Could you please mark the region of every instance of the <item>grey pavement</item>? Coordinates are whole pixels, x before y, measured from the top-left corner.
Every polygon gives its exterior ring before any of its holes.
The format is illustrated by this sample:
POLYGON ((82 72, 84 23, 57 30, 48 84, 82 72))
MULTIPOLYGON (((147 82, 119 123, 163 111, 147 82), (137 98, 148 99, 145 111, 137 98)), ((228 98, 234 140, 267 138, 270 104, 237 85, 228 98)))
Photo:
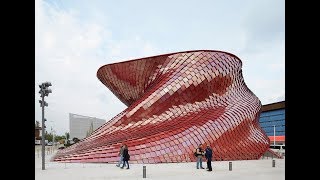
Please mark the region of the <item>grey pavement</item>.
MULTIPOLYGON (((55 151, 50 151, 46 152, 46 169, 42 171, 41 150, 39 155, 37 151, 35 157, 35 180, 113 180, 126 179, 124 180, 133 179, 146 179, 185 180, 195 180, 193 179, 202 180, 234 180, 285 180, 285 159, 275 159, 275 167, 272 167, 272 159, 252 160, 232 161, 232 171, 229 171, 229 161, 215 161, 212 163, 213 171, 209 172, 204 169, 196 169, 196 162, 186 163, 172 163, 150 164, 130 164, 130 169, 121 169, 114 164, 102 163, 68 163, 50 162, 49 160, 55 151), (146 178, 143 178, 143 166, 146 166, 146 178)), ((206 161, 202 164, 206 167, 206 161)))

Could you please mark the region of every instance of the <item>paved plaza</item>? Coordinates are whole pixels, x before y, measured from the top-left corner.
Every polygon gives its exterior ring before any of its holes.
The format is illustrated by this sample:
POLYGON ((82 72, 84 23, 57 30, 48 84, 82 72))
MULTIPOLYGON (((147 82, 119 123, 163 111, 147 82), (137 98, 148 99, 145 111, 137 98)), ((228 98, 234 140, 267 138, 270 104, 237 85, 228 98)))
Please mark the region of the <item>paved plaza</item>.
MULTIPOLYGON (((275 167, 272 167, 272 159, 252 160, 236 161, 232 161, 232 170, 229 172, 229 161, 216 161, 212 163, 213 171, 209 172, 204 169, 196 169, 196 163, 173 163, 151 164, 130 164, 130 169, 121 169, 115 166, 115 164, 101 163, 66 163, 50 162, 49 159, 55 152, 55 150, 49 151, 51 150, 46 151, 46 159, 45 170, 41 169, 42 165, 41 158, 41 151, 36 150, 35 155, 35 180, 115 180, 122 179, 126 180, 131 179, 150 179, 167 180, 195 180, 193 179, 202 180, 248 180, 285 180, 285 159, 275 159, 275 167), (143 166, 146 166, 146 178, 143 178, 143 166)), ((202 164, 206 167, 206 161, 202 164)))

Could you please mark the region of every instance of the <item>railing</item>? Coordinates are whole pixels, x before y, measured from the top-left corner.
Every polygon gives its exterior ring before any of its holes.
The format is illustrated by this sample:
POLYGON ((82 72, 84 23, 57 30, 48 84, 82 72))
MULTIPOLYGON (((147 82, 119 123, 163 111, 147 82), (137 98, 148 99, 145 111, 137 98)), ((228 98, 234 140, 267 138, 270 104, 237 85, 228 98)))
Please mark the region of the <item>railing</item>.
POLYGON ((269 148, 263 156, 263 159, 265 157, 269 158, 268 157, 283 159, 284 157, 284 152, 279 152, 281 151, 277 152, 277 150, 274 150, 269 148))
MULTIPOLYGON (((45 153, 46 155, 53 154, 58 150, 58 146, 56 145, 52 146, 46 146, 45 149, 45 153)), ((41 156, 41 146, 35 146, 35 157, 36 157, 40 158, 41 156)))

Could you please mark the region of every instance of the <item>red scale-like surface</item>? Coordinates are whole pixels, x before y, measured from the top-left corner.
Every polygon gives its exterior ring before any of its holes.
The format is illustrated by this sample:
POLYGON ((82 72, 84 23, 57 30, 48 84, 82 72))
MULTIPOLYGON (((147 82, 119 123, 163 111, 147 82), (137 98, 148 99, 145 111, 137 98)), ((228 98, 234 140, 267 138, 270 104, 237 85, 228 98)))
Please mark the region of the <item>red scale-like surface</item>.
POLYGON ((213 160, 227 160, 258 159, 268 149, 270 141, 259 125, 258 120, 261 108, 261 102, 248 88, 244 82, 241 69, 242 63, 240 59, 234 55, 225 52, 208 50, 199 50, 174 53, 144 58, 102 66, 97 73, 99 80, 115 94, 128 108, 96 130, 88 137, 73 145, 57 153, 52 160, 63 162, 115 162, 119 161, 118 152, 121 144, 125 142, 129 146, 130 162, 139 163, 184 162, 196 161, 193 152, 199 144, 208 144, 213 148, 213 160))

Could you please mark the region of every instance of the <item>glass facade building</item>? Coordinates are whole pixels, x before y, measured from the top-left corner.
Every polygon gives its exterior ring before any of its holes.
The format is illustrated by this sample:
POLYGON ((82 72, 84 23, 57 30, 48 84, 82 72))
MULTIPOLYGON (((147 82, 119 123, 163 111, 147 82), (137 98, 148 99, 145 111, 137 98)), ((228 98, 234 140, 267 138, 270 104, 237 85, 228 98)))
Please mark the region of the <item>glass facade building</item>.
POLYGON ((278 136, 284 136, 285 134, 285 109, 281 109, 277 110, 264 112, 261 113, 259 121, 261 126, 264 130, 268 136, 274 136, 274 125, 275 127, 275 135, 278 136))
POLYGON ((259 120, 260 125, 264 131, 265 131, 269 138, 272 143, 279 144, 285 144, 285 101, 282 101, 274 103, 265 105, 262 106, 262 111, 260 115, 259 120))

